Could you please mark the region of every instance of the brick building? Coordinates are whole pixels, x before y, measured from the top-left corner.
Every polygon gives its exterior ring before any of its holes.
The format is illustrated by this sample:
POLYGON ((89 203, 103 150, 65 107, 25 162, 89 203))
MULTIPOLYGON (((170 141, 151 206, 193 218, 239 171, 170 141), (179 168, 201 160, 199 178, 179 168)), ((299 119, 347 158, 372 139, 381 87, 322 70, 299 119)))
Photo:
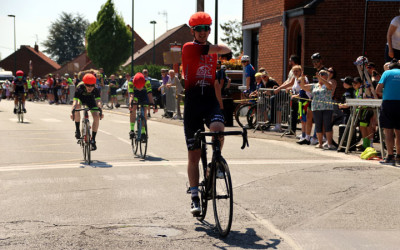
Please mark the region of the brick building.
MULTIPOLYGON (((356 58, 362 54, 365 0, 243 0, 243 42, 244 54, 250 55, 253 66, 258 67, 265 67, 271 76, 275 78, 278 82, 282 82, 286 77, 289 70, 287 65, 289 55, 294 54, 300 55, 302 66, 306 68, 307 72, 311 72, 312 65, 310 57, 314 52, 320 52, 326 67, 333 66, 338 74, 337 78, 338 86, 337 97, 343 92, 342 85, 339 79, 347 75, 357 76, 358 72, 353 64, 356 58)), ((386 43, 386 33, 392 18, 399 14, 399 3, 391 2, 369 2, 367 31, 366 56, 377 65, 379 71, 383 72, 384 56, 384 51, 386 43)))
MULTIPOLYGON (((134 61, 135 65, 152 64, 153 62, 153 49, 155 48, 155 65, 164 65, 163 53, 170 50, 170 44, 176 42, 183 45, 185 43, 193 40, 193 37, 190 32, 190 28, 188 25, 184 24, 169 30, 155 40, 155 45, 152 43, 147 44, 146 46, 137 51, 134 55, 134 61)), ((131 62, 131 57, 122 65, 127 67, 131 62)))
MULTIPOLYGON (((19 50, 16 51, 16 66, 17 70, 21 70, 28 74, 29 70, 29 61, 32 61, 33 70, 32 71, 33 76, 37 76, 41 77, 51 72, 53 72, 61 68, 61 66, 41 52, 38 45, 35 45, 33 48, 28 45, 21 45, 19 50)), ((5 70, 14 71, 14 53, 13 53, 0 62, 0 67, 4 68, 5 70)))

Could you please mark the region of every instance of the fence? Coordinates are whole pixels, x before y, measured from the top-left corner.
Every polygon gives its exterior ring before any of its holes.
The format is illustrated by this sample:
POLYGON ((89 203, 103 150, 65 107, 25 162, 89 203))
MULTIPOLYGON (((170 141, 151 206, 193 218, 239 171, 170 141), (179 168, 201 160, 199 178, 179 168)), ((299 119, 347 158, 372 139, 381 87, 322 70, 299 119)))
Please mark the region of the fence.
POLYGON ((291 96, 282 89, 278 94, 274 94, 274 89, 260 88, 258 98, 257 104, 256 123, 256 129, 259 128, 262 130, 266 125, 277 124, 287 124, 290 129, 290 120, 289 118, 291 109, 290 106, 290 102, 291 96))

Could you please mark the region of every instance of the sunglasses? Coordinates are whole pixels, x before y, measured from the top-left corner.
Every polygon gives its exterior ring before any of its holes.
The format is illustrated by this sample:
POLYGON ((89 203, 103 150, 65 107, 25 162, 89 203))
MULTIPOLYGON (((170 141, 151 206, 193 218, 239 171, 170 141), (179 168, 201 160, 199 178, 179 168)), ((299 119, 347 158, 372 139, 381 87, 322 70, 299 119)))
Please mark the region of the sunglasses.
POLYGON ((18 79, 22 79, 24 77, 20 76, 17 76, 18 79))
POLYGON ((319 63, 321 61, 319 60, 312 60, 312 63, 319 63))
POLYGON ((86 87, 90 88, 94 88, 94 85, 85 84, 86 87))
POLYGON ((198 32, 200 32, 204 30, 205 32, 206 30, 206 32, 211 30, 210 26, 208 25, 197 25, 199 26, 195 26, 193 29, 198 32))
POLYGON ((318 74, 321 76, 327 76, 328 74, 324 72, 318 74))

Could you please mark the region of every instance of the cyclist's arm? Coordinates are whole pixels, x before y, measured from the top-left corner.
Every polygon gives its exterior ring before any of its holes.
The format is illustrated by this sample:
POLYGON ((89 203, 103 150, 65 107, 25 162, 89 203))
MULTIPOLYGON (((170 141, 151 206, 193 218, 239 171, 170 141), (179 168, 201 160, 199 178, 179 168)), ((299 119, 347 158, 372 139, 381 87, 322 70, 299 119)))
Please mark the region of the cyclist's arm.
POLYGON ((221 91, 221 87, 222 87, 217 79, 216 81, 215 79, 214 85, 215 93, 220 106, 220 109, 224 109, 222 100, 221 91))
POLYGON ((225 45, 221 44, 216 44, 218 45, 209 45, 209 49, 208 54, 226 54, 230 52, 231 52, 230 48, 225 45))

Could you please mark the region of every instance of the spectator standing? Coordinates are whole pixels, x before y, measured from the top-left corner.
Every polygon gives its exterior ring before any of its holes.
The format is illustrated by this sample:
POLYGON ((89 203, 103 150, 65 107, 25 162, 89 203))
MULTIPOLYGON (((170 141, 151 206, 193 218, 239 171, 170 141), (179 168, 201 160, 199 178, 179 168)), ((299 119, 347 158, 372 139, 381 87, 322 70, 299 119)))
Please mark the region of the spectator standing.
POLYGON ((397 16, 392 19, 387 32, 387 42, 385 52, 385 61, 388 62, 395 58, 398 60, 400 59, 400 16, 397 16))
POLYGON ((168 69, 163 68, 162 70, 161 68, 162 84, 158 89, 161 93, 162 105, 163 103, 164 109, 164 116, 167 117, 173 117, 171 116, 173 115, 166 111, 166 94, 165 89, 166 85, 168 82, 169 78, 168 73, 168 69))
POLYGON ((250 57, 247 55, 243 55, 241 59, 241 63, 242 63, 245 75, 246 81, 246 89, 248 94, 256 90, 255 77, 256 72, 254 68, 250 63, 250 57))
POLYGON ((332 83, 330 82, 329 75, 328 71, 324 70, 320 70, 316 75, 317 80, 318 78, 318 83, 310 84, 306 84, 304 73, 301 77, 300 85, 303 90, 307 91, 312 93, 313 99, 311 105, 311 109, 313 113, 318 142, 317 148, 323 148, 329 150, 333 150, 337 148, 332 144, 332 115, 333 111, 332 96, 332 83), (323 135, 322 130, 324 126, 327 139, 327 143, 323 145, 323 135))
POLYGON ((47 84, 49 88, 48 89, 48 96, 49 104, 53 104, 54 102, 54 80, 51 73, 49 73, 47 78, 46 83, 47 84))
POLYGON ((119 87, 114 74, 113 74, 109 77, 111 78, 109 82, 110 100, 111 103, 110 108, 113 109, 114 105, 117 107, 117 91, 118 87, 119 87))
MULTIPOLYGON (((295 81, 294 74, 293 70, 294 66, 300 65, 301 62, 299 57, 295 54, 291 55, 288 61, 289 61, 289 66, 291 69, 288 74, 286 81, 282 83, 279 87, 275 89, 274 94, 278 94, 281 89, 289 89, 294 85, 295 81)), ((285 135, 295 135, 296 131, 297 125, 299 107, 299 99, 297 98, 292 98, 291 103, 291 116, 290 120, 291 130, 286 132, 285 131, 285 135)), ((298 84, 298 88, 300 91, 300 87, 298 84)), ((300 68, 300 75, 301 73, 301 66, 300 68)), ((298 79, 300 76, 299 74, 298 79)))
POLYGON ((181 95, 183 91, 183 88, 178 78, 175 74, 174 70, 170 69, 168 73, 169 73, 169 78, 166 86, 169 88, 172 86, 175 86, 176 88, 176 106, 177 112, 173 119, 177 119, 181 120, 182 118, 181 114, 180 105, 182 97, 181 95))
POLYGON ((400 165, 400 65, 397 61, 389 66, 390 70, 384 72, 378 84, 377 88, 377 92, 383 96, 382 101, 381 110, 379 119, 381 127, 384 128, 384 131, 387 149, 387 154, 382 164, 395 164, 400 165), (395 143, 397 156, 394 156, 394 145, 395 143), (396 138, 394 140, 394 133, 396 138))

